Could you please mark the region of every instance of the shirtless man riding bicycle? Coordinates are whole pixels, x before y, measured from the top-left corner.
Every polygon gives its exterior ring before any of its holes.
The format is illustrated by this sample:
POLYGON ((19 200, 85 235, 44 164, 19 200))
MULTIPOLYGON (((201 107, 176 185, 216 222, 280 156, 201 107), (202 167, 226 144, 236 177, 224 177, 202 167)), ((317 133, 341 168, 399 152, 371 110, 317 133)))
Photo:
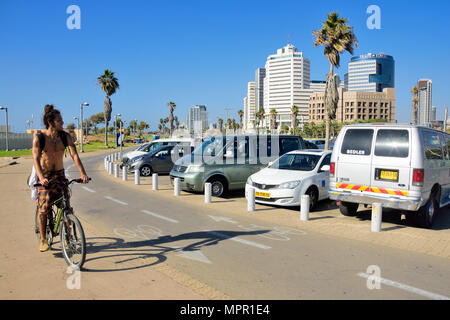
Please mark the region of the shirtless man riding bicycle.
MULTIPOLYGON (((53 105, 46 105, 44 108, 43 122, 47 130, 42 133, 45 140, 44 146, 41 151, 41 143, 38 135, 34 135, 32 150, 33 162, 37 176, 42 187, 38 187, 39 224, 40 240, 40 252, 48 251, 49 247, 46 237, 46 231, 47 215, 51 207, 53 201, 58 198, 61 194, 67 188, 63 182, 67 182, 64 171, 63 158, 66 144, 69 150, 70 154, 80 173, 83 183, 88 183, 89 179, 87 175, 72 139, 63 129, 64 122, 60 113, 53 105), (67 141, 65 144, 62 139, 67 141)), ((69 196, 69 192, 65 193, 69 196)))

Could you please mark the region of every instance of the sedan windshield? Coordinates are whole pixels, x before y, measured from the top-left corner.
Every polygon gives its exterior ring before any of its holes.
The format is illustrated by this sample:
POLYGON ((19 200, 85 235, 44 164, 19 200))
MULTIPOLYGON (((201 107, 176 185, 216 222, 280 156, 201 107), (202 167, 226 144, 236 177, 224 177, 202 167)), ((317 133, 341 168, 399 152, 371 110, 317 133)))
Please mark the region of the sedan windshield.
POLYGON ((285 154, 275 161, 270 167, 271 168, 287 170, 310 171, 312 171, 316 166, 321 157, 321 156, 317 155, 307 154, 285 154))

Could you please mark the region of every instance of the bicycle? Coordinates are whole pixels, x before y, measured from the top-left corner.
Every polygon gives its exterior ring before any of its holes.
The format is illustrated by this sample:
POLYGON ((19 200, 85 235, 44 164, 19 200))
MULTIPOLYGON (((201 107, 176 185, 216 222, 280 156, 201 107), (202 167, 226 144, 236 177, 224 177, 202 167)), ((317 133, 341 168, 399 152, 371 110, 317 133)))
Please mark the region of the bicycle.
MULTIPOLYGON (((86 244, 84 232, 81 224, 78 218, 73 213, 73 208, 69 207, 66 192, 63 192, 61 197, 57 199, 51 204, 49 213, 47 215, 47 220, 46 235, 49 247, 53 244, 53 238, 60 235, 60 239, 62 248, 63 256, 68 265, 80 269, 85 262, 86 254, 86 244)), ((35 232, 40 239, 39 224, 39 206, 36 207, 35 222, 35 232)), ((69 186, 73 183, 83 183, 82 179, 74 179, 65 183, 67 191, 70 192, 69 186)), ((43 186, 40 184, 35 184, 34 187, 43 186)))

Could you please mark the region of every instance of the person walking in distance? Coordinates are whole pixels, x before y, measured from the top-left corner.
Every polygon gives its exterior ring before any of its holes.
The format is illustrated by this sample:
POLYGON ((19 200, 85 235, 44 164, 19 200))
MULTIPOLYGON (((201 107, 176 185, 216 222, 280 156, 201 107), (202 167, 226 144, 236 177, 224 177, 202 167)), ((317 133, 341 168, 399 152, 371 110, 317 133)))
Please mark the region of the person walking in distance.
POLYGON ((39 182, 43 186, 38 187, 39 224, 40 240, 40 251, 43 252, 49 249, 46 233, 47 215, 51 207, 52 202, 59 198, 63 192, 70 196, 68 191, 64 184, 67 180, 65 174, 63 163, 63 155, 67 146, 70 154, 80 173, 83 183, 87 183, 89 179, 85 171, 84 167, 78 154, 72 138, 63 129, 63 120, 60 111, 56 109, 53 105, 45 105, 44 109, 43 122, 47 130, 43 132, 36 134, 33 139, 32 152, 34 166, 39 182))

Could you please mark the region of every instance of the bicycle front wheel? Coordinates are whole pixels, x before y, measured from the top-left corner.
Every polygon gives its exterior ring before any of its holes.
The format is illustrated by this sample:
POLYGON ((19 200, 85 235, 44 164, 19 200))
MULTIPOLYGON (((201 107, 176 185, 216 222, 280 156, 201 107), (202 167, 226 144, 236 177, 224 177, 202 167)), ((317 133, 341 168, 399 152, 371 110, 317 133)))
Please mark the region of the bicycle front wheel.
POLYGON ((77 266, 80 270, 84 263, 86 255, 86 245, 84 232, 80 222, 76 216, 72 214, 69 214, 66 216, 67 222, 62 221, 61 234, 61 242, 63 254, 64 257, 69 266, 77 266))

